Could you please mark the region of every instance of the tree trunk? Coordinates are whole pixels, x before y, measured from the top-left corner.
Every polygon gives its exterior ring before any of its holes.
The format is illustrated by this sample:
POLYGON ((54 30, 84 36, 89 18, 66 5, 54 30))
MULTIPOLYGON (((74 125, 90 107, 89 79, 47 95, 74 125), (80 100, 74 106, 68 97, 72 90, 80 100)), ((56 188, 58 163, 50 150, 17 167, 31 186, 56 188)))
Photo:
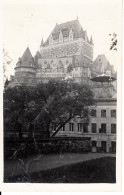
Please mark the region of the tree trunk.
POLYGON ((46 125, 47 137, 48 138, 50 138, 50 130, 49 129, 50 125, 50 121, 48 121, 46 125))
POLYGON ((70 121, 73 117, 69 117, 62 125, 60 125, 58 129, 53 133, 51 137, 54 137, 60 130, 66 123, 70 121))

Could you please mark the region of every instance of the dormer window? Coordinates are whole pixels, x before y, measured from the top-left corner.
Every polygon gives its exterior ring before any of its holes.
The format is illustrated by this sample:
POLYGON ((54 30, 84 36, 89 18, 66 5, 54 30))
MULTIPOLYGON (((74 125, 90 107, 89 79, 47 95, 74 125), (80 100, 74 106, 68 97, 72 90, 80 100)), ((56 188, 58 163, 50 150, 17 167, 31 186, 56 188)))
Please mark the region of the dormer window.
POLYGON ((52 45, 53 45, 53 39, 52 34, 50 37, 49 44, 52 45))
POLYGON ((109 76, 111 76, 111 70, 106 70, 106 74, 109 76))
POLYGON ((59 43, 63 43, 63 36, 61 31, 60 30, 59 39, 59 43))
POLYGON ((105 69, 104 71, 104 66, 101 67, 101 72, 104 73, 105 69))
POLYGON ((73 41, 73 33, 72 28, 69 33, 69 41, 73 41))

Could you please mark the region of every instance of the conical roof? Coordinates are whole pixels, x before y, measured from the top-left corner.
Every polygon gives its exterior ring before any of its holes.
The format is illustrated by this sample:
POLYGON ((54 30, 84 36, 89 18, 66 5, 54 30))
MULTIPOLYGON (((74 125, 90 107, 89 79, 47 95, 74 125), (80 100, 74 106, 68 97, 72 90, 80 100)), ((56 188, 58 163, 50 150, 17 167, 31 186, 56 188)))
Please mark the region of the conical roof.
POLYGON ((24 53, 22 57, 21 58, 21 65, 24 66, 30 66, 34 65, 34 63, 32 55, 29 48, 27 46, 27 48, 24 53))

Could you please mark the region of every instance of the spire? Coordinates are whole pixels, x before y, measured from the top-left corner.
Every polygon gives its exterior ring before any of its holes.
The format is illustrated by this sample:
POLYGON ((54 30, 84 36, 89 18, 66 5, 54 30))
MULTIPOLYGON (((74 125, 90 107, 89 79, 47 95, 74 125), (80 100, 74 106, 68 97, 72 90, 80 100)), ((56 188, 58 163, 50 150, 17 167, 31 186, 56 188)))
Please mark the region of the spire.
POLYGON ((43 39, 42 37, 41 46, 43 46, 43 39))
POLYGON ((93 46, 93 40, 91 35, 90 42, 93 46))
POLYGON ((81 28, 80 33, 80 37, 83 37, 83 28, 81 28))

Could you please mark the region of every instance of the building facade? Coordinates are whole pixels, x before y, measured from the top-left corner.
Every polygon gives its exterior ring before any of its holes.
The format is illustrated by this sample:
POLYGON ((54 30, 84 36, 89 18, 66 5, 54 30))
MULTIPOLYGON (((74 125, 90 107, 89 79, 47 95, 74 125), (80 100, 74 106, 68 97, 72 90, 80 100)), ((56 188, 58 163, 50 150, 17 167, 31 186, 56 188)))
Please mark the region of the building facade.
POLYGON ((107 99, 102 98, 100 99, 95 99, 95 105, 91 107, 90 106, 91 113, 89 125, 82 123, 82 119, 77 117, 73 120, 72 120, 62 128, 56 136, 64 136, 87 137, 91 137, 91 143, 92 151, 95 152, 116 152, 116 103, 117 103, 115 98, 111 99, 112 98, 105 98, 107 99))
POLYGON ((89 41, 89 39, 87 35, 87 31, 84 31, 77 18, 76 20, 68 22, 61 24, 56 24, 53 30, 45 42, 41 41, 40 49, 33 58, 29 48, 27 48, 22 57, 18 61, 15 68, 15 79, 12 85, 19 85, 23 83, 27 84, 32 85, 36 84, 40 82, 48 82, 48 80, 53 78, 56 79, 64 79, 70 75, 75 82, 85 83, 89 84, 91 75, 91 67, 93 60, 93 50, 94 46, 92 36, 89 41))

